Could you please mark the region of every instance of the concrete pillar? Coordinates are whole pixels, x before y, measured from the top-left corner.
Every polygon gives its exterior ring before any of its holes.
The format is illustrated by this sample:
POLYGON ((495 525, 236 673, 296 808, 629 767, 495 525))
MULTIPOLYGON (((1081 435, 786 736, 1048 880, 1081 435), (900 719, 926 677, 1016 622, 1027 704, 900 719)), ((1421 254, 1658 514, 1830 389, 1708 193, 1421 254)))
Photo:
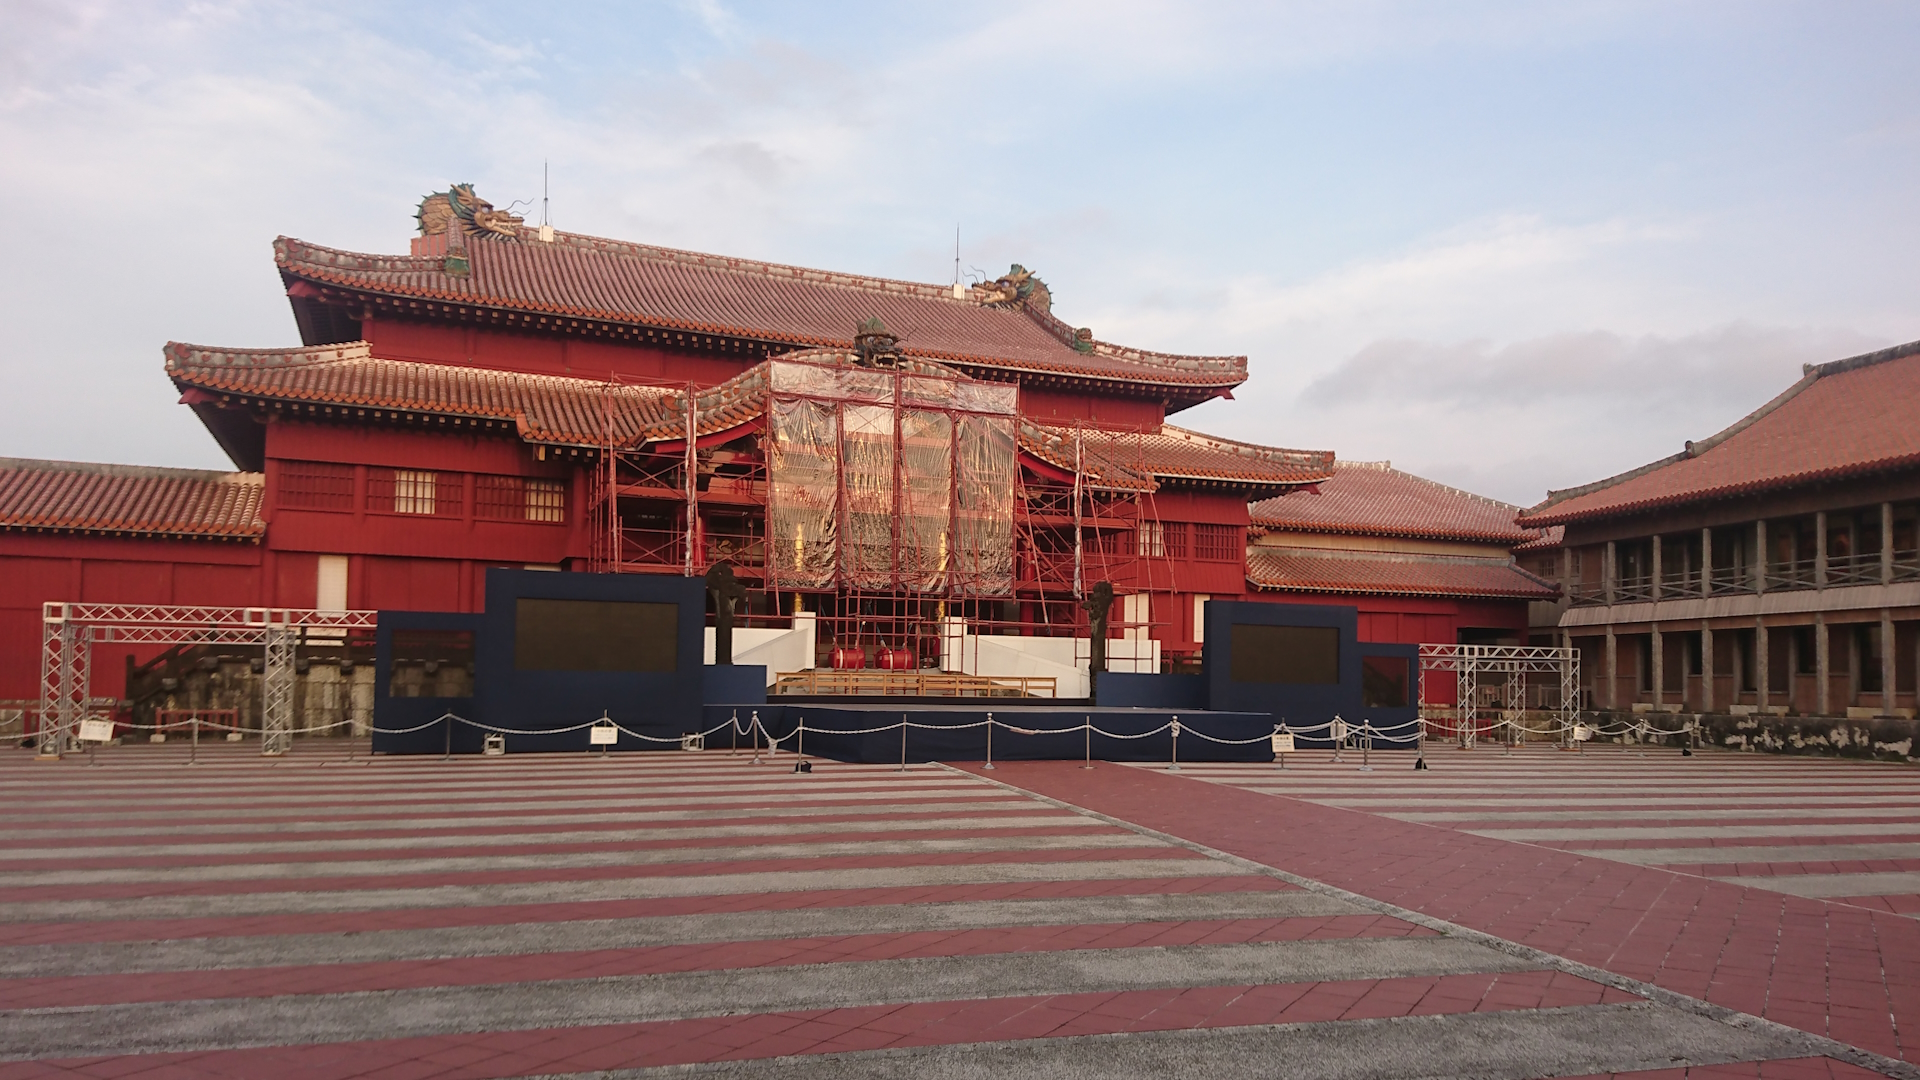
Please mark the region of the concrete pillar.
MULTIPOLYGON (((1881 643, 1880 656, 1882 668, 1882 714, 1891 715, 1895 708, 1897 676, 1894 624, 1891 609, 1882 609, 1880 615, 1881 643)), ((1888 548, 1883 548, 1882 557, 1883 571, 1891 572, 1887 557, 1888 548)), ((1888 509, 1883 503, 1883 515, 1888 509)), ((1883 516, 1883 523, 1889 519, 1883 516)))
MULTIPOLYGON (((1705 598, 1711 594, 1711 576, 1713 567, 1712 546, 1712 532, 1710 528, 1702 528, 1701 534, 1700 586, 1699 595, 1705 598)), ((1711 667, 1709 662, 1706 666, 1711 667)))
MULTIPOLYGON (((1814 631, 1816 690, 1815 715, 1830 715, 1829 701, 1830 697, 1830 673, 1829 656, 1830 652, 1827 628, 1823 613, 1815 612, 1814 631)), ((1824 547, 1822 543, 1821 547, 1823 564, 1824 547)), ((1824 513, 1821 522, 1824 527, 1824 513)))
POLYGON ((1702 681, 1701 712, 1711 712, 1714 708, 1714 675, 1713 632, 1710 626, 1703 622, 1701 628, 1701 677, 1702 681))
POLYGON ((1650 678, 1651 700, 1655 706, 1663 705, 1664 663, 1663 636, 1659 626, 1656 622, 1651 626, 1650 637, 1650 678))
MULTIPOLYGON (((1827 517, 1824 511, 1816 512, 1815 562, 1814 571, 1814 583, 1816 588, 1825 588, 1827 584, 1827 517)), ((1824 646, 1817 651, 1824 652, 1824 646)), ((1823 701, 1825 691, 1822 687, 1823 701)))
POLYGON ((1763 711, 1769 704, 1770 676, 1770 643, 1768 629, 1763 617, 1756 616, 1754 638, 1754 658, 1756 697, 1756 707, 1763 711))
POLYGON ((1893 548, 1893 505, 1889 502, 1883 502, 1880 507, 1880 579, 1882 584, 1891 584, 1893 580, 1894 553, 1893 548))
MULTIPOLYGON (((1604 545, 1602 567, 1603 602, 1609 605, 1614 604, 1616 598, 1617 562, 1616 541, 1609 541, 1604 545)), ((1611 640, 1611 631, 1609 631, 1609 640, 1611 640)))
MULTIPOLYGON (((1651 537, 1651 599, 1657 601, 1661 599, 1662 593, 1663 560, 1662 547, 1662 540, 1660 535, 1656 534, 1651 537)), ((1657 639, 1657 628, 1655 634, 1657 639)))
POLYGON ((1617 639, 1611 624, 1606 629, 1604 643, 1603 666, 1605 683, 1602 707, 1608 709, 1616 709, 1617 663, 1617 639))
POLYGON ((1765 593, 1767 585, 1768 563, 1766 520, 1756 520, 1755 527, 1754 587, 1756 593, 1765 593))

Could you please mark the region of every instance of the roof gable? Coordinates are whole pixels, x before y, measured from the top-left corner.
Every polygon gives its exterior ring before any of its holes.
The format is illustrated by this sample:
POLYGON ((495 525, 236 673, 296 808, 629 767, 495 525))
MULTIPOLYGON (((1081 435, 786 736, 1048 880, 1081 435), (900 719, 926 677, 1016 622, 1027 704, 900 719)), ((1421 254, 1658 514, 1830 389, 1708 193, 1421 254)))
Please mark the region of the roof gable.
MULTIPOLYGON (((518 227, 513 234, 469 237, 457 264, 443 254, 381 255, 342 251, 282 236, 275 241, 275 259, 285 278, 358 293, 436 302, 446 307, 508 310, 550 317, 549 328, 576 321, 719 335, 793 347, 852 347, 856 324, 876 316, 900 337, 904 352, 960 365, 1108 383, 1170 388, 1197 401, 1246 381, 1245 356, 1184 356, 1124 347, 1082 336, 1051 313, 1048 296, 1007 299, 992 290, 974 289, 957 298, 952 287, 865 277, 562 233, 542 242, 537 231, 518 227)), ((431 305, 414 304, 407 312, 416 317, 431 315, 431 305)), ((445 233, 424 240, 445 242, 445 233)))
POLYGON ((1767 404, 1709 439, 1688 443, 1680 453, 1590 485, 1551 492, 1546 500, 1523 513, 1522 525, 1542 526, 1644 511, 1662 507, 1920 465, 1920 370, 1920 341, 1827 364, 1806 366, 1803 378, 1767 404))
POLYGON ((1457 489, 1392 468, 1390 462, 1339 462, 1333 466, 1332 478, 1312 491, 1297 491, 1259 502, 1249 509, 1254 526, 1275 530, 1483 541, 1513 545, 1531 540, 1539 534, 1514 523, 1519 507, 1457 489))

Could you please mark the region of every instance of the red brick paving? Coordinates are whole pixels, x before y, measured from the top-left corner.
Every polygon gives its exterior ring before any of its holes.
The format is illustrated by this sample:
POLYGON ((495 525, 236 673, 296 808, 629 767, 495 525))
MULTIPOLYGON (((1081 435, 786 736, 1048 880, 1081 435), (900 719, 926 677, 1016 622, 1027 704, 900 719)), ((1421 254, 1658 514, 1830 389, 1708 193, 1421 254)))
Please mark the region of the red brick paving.
MULTIPOLYGON (((288 1046, 202 1053, 145 1055, 139 1058, 141 1080, 172 1076, 337 1080, 350 1077, 434 1076, 437 1080, 467 1080, 551 1072, 578 1072, 898 1047, 932 1046, 981 1041, 1548 1008, 1636 1001, 1635 996, 1560 972, 1525 972, 944 1001, 618 1025, 397 1039, 319 1046, 288 1046)), ((119 1079, 127 1074, 128 1058, 53 1060, 0 1066, 0 1080, 53 1076, 119 1079)))
POLYGON ((1891 1056, 1915 1060, 1920 1019, 1920 921, 1844 904, 1794 897, 1652 868, 1631 866, 1544 847, 1510 842, 1135 768, 1080 769, 1074 762, 1003 762, 997 780, 1599 968, 1891 1056))

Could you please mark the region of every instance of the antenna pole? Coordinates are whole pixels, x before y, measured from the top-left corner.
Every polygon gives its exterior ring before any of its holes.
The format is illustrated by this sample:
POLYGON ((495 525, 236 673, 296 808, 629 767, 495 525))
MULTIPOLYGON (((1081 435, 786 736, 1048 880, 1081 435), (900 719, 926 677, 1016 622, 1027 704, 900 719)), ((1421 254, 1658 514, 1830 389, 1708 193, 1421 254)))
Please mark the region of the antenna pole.
POLYGON ((958 284, 960 280, 960 226, 956 224, 955 245, 954 274, 954 284, 958 284))
POLYGON ((543 159, 543 191, 541 225, 550 225, 549 205, 548 162, 543 159))

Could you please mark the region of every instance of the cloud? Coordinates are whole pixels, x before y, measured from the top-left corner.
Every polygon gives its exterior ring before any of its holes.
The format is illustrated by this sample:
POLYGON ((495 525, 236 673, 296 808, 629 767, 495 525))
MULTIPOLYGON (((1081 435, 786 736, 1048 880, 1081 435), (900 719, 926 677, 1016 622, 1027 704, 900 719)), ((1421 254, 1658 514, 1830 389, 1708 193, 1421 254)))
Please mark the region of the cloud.
POLYGON ((1557 334, 1498 345, 1484 340, 1451 344, 1402 339, 1373 342, 1307 385, 1299 397, 1305 407, 1374 407, 1412 403, 1460 408, 1589 407, 1618 404, 1684 413, 1747 402, 1779 390, 1796 377, 1801 363, 1822 362, 1881 346, 1885 342, 1846 329, 1766 327, 1739 323, 1678 337, 1655 335, 1628 336, 1605 331, 1557 334))

